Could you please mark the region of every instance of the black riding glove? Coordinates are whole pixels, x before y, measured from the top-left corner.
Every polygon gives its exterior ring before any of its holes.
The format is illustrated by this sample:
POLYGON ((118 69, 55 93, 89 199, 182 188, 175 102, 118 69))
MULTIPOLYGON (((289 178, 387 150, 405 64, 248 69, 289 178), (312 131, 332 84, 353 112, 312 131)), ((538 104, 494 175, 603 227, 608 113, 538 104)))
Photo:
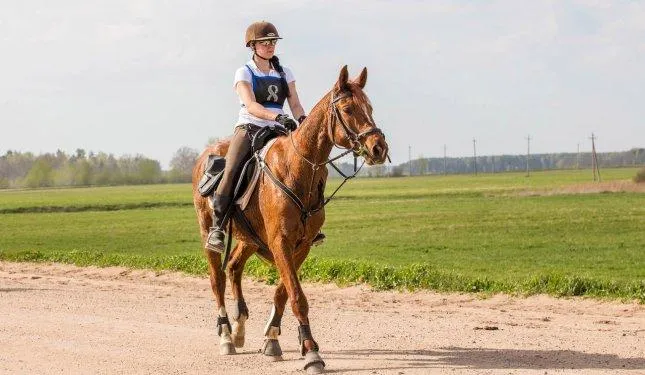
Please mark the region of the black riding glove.
POLYGON ((292 119, 286 115, 282 114, 278 114, 275 118, 275 121, 279 123, 283 126, 290 131, 294 131, 297 127, 297 123, 292 119))

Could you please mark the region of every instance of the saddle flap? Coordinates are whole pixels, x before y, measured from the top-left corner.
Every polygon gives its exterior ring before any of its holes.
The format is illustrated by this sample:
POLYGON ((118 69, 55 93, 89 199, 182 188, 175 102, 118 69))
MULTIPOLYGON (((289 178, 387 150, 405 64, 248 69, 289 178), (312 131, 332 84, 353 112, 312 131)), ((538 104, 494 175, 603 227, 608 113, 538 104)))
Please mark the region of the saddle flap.
POLYGON ((201 196, 204 197, 211 195, 216 188, 220 181, 222 177, 223 173, 220 173, 213 175, 209 173, 205 173, 200 180, 198 186, 198 190, 201 196))
POLYGON ((224 157, 216 155, 209 155, 207 160, 205 169, 198 185, 198 190, 201 196, 206 197, 212 194, 221 180, 226 161, 224 157))
POLYGON ((218 155, 214 155, 210 154, 208 158, 207 164, 205 169, 205 173, 210 173, 211 175, 215 175, 224 170, 226 162, 225 157, 223 157, 218 155))
MULTIPOLYGON (((254 158, 253 162, 254 166, 251 177, 243 193, 236 201, 241 210, 244 210, 248 204, 253 193, 256 187, 258 181, 261 174, 261 169, 254 158)), ((274 137, 259 151, 262 158, 264 158, 271 147, 275 142, 278 139, 274 137)))

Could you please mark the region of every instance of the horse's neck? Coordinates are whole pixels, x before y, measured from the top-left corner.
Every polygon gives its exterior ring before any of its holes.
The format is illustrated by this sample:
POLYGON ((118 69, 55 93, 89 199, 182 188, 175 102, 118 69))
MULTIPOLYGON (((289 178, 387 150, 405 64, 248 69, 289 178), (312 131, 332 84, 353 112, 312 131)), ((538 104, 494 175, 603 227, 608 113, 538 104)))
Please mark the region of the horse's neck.
MULTIPOLYGON (((328 132, 329 112, 329 105, 326 100, 326 95, 314 108, 305 121, 293 134, 293 140, 299 154, 312 163, 320 164, 327 161, 334 145, 329 138, 328 132)), ((299 155, 296 158, 302 159, 299 155)), ((309 165, 304 159, 303 162, 309 165)))
POLYGON ((307 207, 315 206, 318 199, 322 201, 323 197, 316 197, 317 191, 315 187, 319 185, 321 179, 325 180, 327 176, 326 169, 320 165, 327 161, 334 145, 328 136, 329 106, 329 96, 325 96, 313 109, 305 121, 301 124, 299 128, 290 135, 291 139, 286 139, 283 144, 285 150, 280 164, 275 166, 278 175, 286 185, 291 187, 302 200, 303 204, 307 207), (321 167, 313 167, 312 163, 321 167))

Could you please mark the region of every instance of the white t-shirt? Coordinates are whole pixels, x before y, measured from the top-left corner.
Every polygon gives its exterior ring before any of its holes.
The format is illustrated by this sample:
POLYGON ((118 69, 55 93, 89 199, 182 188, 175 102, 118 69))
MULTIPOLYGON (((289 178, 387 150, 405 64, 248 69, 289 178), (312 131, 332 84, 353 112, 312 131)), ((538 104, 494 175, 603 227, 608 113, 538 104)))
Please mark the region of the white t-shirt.
MULTIPOLYGON (((242 106, 243 102, 240 98, 240 103, 241 107, 239 113, 238 120, 236 125, 251 123, 260 126, 264 126, 276 124, 278 123, 274 121, 261 119, 250 114, 245 106, 242 106)), ((234 88, 241 80, 252 84, 252 76, 246 66, 242 66, 235 71, 234 88)), ((260 71, 254 61, 252 59, 246 63, 253 71, 256 76, 263 77, 265 76, 280 77, 279 73, 273 69, 271 69, 268 75, 260 71)), ((286 82, 290 83, 295 81, 293 74, 289 68, 283 66, 286 82)), ((274 108, 268 107, 269 110, 275 112, 276 114, 284 114, 283 110, 279 108, 274 108)))

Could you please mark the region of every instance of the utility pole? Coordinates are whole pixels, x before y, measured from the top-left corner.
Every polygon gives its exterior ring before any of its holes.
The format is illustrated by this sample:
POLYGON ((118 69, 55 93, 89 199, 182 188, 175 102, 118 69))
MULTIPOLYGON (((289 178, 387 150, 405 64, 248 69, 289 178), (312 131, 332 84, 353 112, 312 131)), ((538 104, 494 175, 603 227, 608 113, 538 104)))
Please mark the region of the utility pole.
POLYGON ((476 140, 477 139, 473 138, 473 142, 474 158, 474 174, 477 175, 477 164, 476 147, 476 140))
POLYGON ((593 181, 597 181, 600 182, 601 180, 599 168, 598 163, 595 146, 595 141, 597 138, 592 132, 592 136, 590 138, 592 142, 592 165, 593 177, 593 181))
POLYGON ((443 148, 444 150, 444 175, 448 174, 447 173, 447 164, 446 149, 446 145, 445 143, 443 148))
POLYGON ((580 169, 580 144, 578 141, 577 148, 577 152, 576 165, 576 169, 580 169))
POLYGON ((530 142, 531 138, 529 134, 527 138, 527 149, 526 168, 526 177, 530 177, 529 158, 530 160, 530 142))
POLYGON ((412 176, 412 172, 411 157, 411 147, 409 144, 409 176, 412 176))

